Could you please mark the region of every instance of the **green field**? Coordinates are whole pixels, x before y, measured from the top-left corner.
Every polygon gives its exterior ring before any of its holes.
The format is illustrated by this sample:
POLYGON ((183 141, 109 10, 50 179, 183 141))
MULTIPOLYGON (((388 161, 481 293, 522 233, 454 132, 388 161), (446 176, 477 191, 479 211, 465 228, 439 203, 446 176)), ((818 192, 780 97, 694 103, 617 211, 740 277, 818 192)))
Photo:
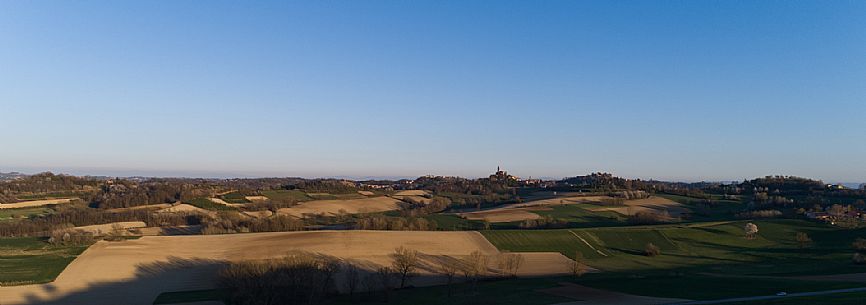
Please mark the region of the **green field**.
MULTIPOLYGON (((533 278, 529 279, 515 279, 488 281, 482 281, 477 284, 477 293, 469 283, 454 284, 451 289, 453 294, 449 299, 447 286, 439 286, 403 289, 392 291, 388 297, 388 303, 384 302, 385 295, 381 292, 367 293, 359 293, 354 296, 342 295, 329 299, 324 303, 329 305, 358 304, 436 305, 441 304, 465 305, 484 304, 520 305, 542 305, 574 301, 573 299, 537 292, 538 289, 556 287, 563 278, 533 278)), ((217 289, 207 290, 161 293, 152 304, 166 304, 187 302, 223 300, 227 293, 217 289)))
POLYGON ((744 205, 741 201, 725 199, 720 198, 720 195, 716 195, 709 201, 702 199, 678 195, 668 194, 656 194, 656 196, 668 199, 688 206, 692 210, 691 221, 715 221, 732 219, 735 214, 743 211, 744 205))
POLYGON ((208 301, 217 301, 226 299, 227 295, 227 291, 216 289, 209 289, 205 290, 187 291, 161 293, 153 302, 154 305, 161 304, 167 304, 186 303, 208 301))
POLYGON ((861 283, 801 281, 785 276, 866 272, 866 266, 853 264, 850 259, 853 252, 849 246, 855 237, 866 237, 866 230, 844 230, 822 224, 798 220, 753 221, 760 227, 756 239, 745 239, 742 227, 746 221, 702 223, 632 227, 619 227, 554 230, 493 230, 480 232, 500 250, 519 251, 556 251, 572 257, 579 251, 587 264, 605 272, 586 275, 577 282, 587 286, 640 295, 694 299, 709 299, 774 294, 779 291, 796 292, 814 291, 865 286, 861 283), (815 242, 807 249, 799 249, 794 239, 794 232, 807 232, 815 242), (651 242, 661 249, 661 256, 649 257, 642 254, 645 245, 651 242))
POLYGON ((35 207, 33 208, 5 209, 0 209, 0 221, 24 217, 29 218, 36 216, 50 214, 55 210, 45 207, 35 207))
POLYGON ((740 297, 774 295, 778 292, 783 291, 790 293, 828 290, 860 287, 864 284, 857 283, 826 281, 811 281, 777 278, 731 277, 722 277, 691 273, 678 273, 674 272, 667 274, 653 274, 634 276, 625 276, 621 274, 589 274, 576 281, 579 284, 595 288, 622 292, 630 294, 647 296, 677 298, 697 300, 710 300, 740 297))
POLYGON ((0 238, 0 285, 14 285, 52 282, 71 261, 85 250, 88 246, 53 246, 38 238, 22 237, 24 238, 0 238))
POLYGON ((26 195, 21 195, 17 196, 18 199, 23 200, 37 200, 52 199, 69 198, 78 196, 87 192, 83 191, 64 191, 62 192, 53 192, 36 194, 26 195))
POLYGON ((204 209, 217 211, 224 210, 234 210, 234 208, 221 204, 216 203, 206 198, 197 198, 184 203, 186 203, 204 209))
POLYGON ((220 196, 220 198, 229 203, 238 204, 242 204, 249 203, 250 201, 246 199, 244 195, 238 192, 233 192, 225 194, 224 194, 220 196))
POLYGON ((581 252, 591 266, 611 272, 641 272, 664 271, 675 269, 692 269, 704 272, 738 274, 801 274, 866 272, 866 266, 852 264, 850 244, 856 237, 866 237, 866 229, 842 230, 826 225, 798 220, 766 220, 754 222, 759 226, 758 236, 751 240, 744 238, 743 227, 744 221, 629 227, 592 228, 561 230, 499 230, 481 232, 499 249, 515 251, 557 251, 573 258, 575 251, 581 252), (800 231, 808 233, 815 242, 809 249, 799 249, 794 239, 794 233, 800 231), (649 241, 661 248, 663 254, 655 258, 642 255, 643 248, 649 241))
POLYGON ((846 293, 830 294, 825 295, 801 297, 789 297, 777 299, 756 301, 724 303, 728 305, 809 305, 819 304, 826 305, 837 305, 864 304, 866 301, 866 292, 850 292, 846 293))
MULTIPOLYGON (((481 221, 464 219, 454 214, 433 214, 422 217, 430 221, 435 221, 437 225, 438 230, 444 230, 448 231, 457 230, 478 230, 483 228, 483 224, 481 221)), ((398 215, 400 213, 394 213, 398 215)))
POLYGON ((262 191, 261 194, 266 197, 272 200, 277 201, 308 201, 314 199, 302 191, 298 190, 269 190, 267 191, 262 191))

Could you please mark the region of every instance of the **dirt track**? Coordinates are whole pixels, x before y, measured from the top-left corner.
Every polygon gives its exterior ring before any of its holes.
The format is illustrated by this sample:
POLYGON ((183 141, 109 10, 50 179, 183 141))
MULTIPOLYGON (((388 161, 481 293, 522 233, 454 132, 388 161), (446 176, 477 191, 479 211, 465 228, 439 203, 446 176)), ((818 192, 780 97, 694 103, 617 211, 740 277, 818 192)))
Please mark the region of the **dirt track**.
MULTIPOLYGON (((159 293, 167 291, 180 291, 213 288, 212 277, 224 262, 278 257, 300 250, 319 253, 347 260, 370 270, 382 265, 390 265, 390 255, 396 247, 403 246, 420 251, 424 266, 419 272, 428 275, 415 279, 414 285, 437 284, 441 279, 429 275, 434 268, 433 262, 440 259, 457 259, 477 250, 491 257, 491 267, 498 250, 477 232, 344 231, 313 231, 197 236, 150 236, 119 242, 98 242, 70 264, 52 284, 0 287, 0 301, 3 305, 18 304, 150 304, 159 293)), ((520 271, 520 275, 549 275, 566 273, 570 261, 559 253, 526 253, 526 262, 520 271)))

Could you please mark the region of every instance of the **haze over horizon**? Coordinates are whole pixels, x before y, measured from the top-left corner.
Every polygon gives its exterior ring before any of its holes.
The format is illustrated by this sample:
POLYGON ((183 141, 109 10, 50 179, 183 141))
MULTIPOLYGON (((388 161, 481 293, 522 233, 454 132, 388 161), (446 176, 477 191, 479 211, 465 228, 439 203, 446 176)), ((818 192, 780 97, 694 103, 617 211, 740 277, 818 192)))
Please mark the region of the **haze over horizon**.
POLYGON ((0 140, 0 171, 52 172, 120 176, 192 176, 410 177, 429 174, 475 177, 487 175, 498 165, 519 176, 564 177, 603 171, 626 177, 679 181, 730 181, 779 174, 842 182, 866 182, 866 120, 866 2, 620 2, 349 2, 210 2, 205 10, 195 1, 149 2, 82 1, 50 3, 0 1, 0 140))

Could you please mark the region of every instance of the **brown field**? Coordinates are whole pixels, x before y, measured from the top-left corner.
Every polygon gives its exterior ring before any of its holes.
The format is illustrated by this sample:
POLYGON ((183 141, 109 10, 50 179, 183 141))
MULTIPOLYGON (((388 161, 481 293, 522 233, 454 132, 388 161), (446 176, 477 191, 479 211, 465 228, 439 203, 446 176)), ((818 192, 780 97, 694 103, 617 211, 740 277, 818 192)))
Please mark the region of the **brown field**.
POLYGON ((425 204, 429 204, 432 200, 429 198, 421 196, 402 196, 394 195, 391 197, 401 200, 410 200, 414 202, 425 204))
POLYGON ((156 212, 161 213, 199 213, 214 216, 212 215, 216 215, 216 212, 204 209, 188 204, 178 204, 167 208, 161 209, 156 212))
POLYGON ((370 191, 357 191, 358 194, 366 196, 374 196, 375 194, 374 192, 370 191))
MULTIPOLYGON (((227 262, 279 257, 299 250, 317 253, 345 260, 368 270, 390 264, 392 251, 400 246, 418 250, 422 259, 421 276, 413 280, 414 285, 440 284, 443 279, 432 275, 436 260, 458 259, 477 251, 489 256, 488 272, 494 274, 498 250, 477 232, 370 231, 310 231, 219 235, 173 236, 146 236, 139 239, 116 242, 98 241, 69 265, 53 283, 36 285, 0 287, 0 298, 4 305, 19 304, 150 304, 160 292, 206 289, 215 287, 212 280, 216 271, 227 262)), ((568 271, 570 260, 558 253, 525 253, 526 260, 520 270, 520 275, 561 275, 568 271)))
POLYGON ((284 215, 289 215, 302 218, 304 214, 327 214, 334 215, 339 214, 340 210, 344 210, 347 213, 351 214, 380 212, 398 209, 399 200, 388 197, 381 196, 377 197, 359 199, 337 200, 318 200, 303 202, 295 206, 279 209, 278 213, 284 215))
POLYGON ((224 205, 232 207, 240 207, 245 205, 243 204, 235 204, 229 203, 220 198, 208 198, 208 200, 215 203, 224 205))
POLYGON ((147 226, 144 222, 140 221, 131 221, 127 222, 117 222, 105 224, 84 226, 74 227, 74 230, 92 233, 94 235, 101 236, 112 232, 117 225, 120 229, 143 228, 147 226))
POLYGON ((539 219, 541 216, 530 211, 544 209, 539 207, 529 207, 527 208, 513 208, 493 209, 489 210, 465 213, 461 213, 460 216, 466 219, 473 220, 484 220, 491 223, 520 221, 530 219, 539 219))
POLYGON ((241 212, 242 214, 255 218, 267 218, 273 215, 273 214, 274 213, 269 210, 264 210, 260 211, 245 211, 241 212))
POLYGON ((268 201, 269 199, 268 197, 264 196, 245 196, 245 199, 249 201, 256 202, 261 202, 268 201))
POLYGON ((673 217, 678 217, 690 211, 681 204, 666 198, 658 197, 648 197, 650 198, 630 200, 625 201, 625 206, 591 208, 590 211, 611 211, 625 215, 630 215, 642 211, 666 211, 673 217))
POLYGON ((106 211, 108 212, 119 213, 127 211, 146 209, 163 209, 168 208, 172 206, 172 204, 165 203, 161 203, 159 204, 151 204, 125 208, 119 208, 107 209, 106 211))
POLYGON ((5 209, 26 208, 43 206, 48 205, 65 204, 69 203, 74 199, 67 198, 65 199, 52 199, 38 200, 26 201, 14 203, 4 204, 0 204, 0 209, 5 209))
POLYGON ((399 191, 394 194, 396 196, 422 196, 429 195, 429 192, 425 190, 402 190, 404 191, 399 191))

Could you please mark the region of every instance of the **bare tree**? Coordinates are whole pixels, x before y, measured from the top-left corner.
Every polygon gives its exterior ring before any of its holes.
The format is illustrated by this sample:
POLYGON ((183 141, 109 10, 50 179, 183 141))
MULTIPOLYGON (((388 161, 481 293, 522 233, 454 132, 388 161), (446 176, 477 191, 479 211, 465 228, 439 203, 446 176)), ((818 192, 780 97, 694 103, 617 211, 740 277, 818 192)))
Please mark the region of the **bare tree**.
POLYGON ((438 261, 439 272, 445 276, 447 280, 447 291, 449 299, 452 295, 452 286, 455 277, 457 273, 461 267, 458 262, 450 259, 442 259, 438 261))
POLYGON ((361 278, 360 277, 360 268, 353 264, 347 262, 345 269, 345 273, 346 279, 344 283, 345 288, 351 298, 357 289, 357 288, 360 283, 361 278))
POLYGON ((758 231, 758 226, 752 223, 747 223, 744 227, 745 234, 747 239, 754 239, 758 231))
POLYGON ((382 287, 383 293, 384 301, 387 302, 389 301, 389 297, 391 292, 394 288, 393 277, 394 279, 394 272, 391 268, 387 267, 382 267, 377 270, 376 275, 376 279, 378 279, 381 289, 382 287))
POLYGON ((503 253, 497 256, 497 264, 502 273, 509 276, 516 277, 521 265, 525 262, 525 258, 520 254, 508 253, 503 253))
POLYGON ((407 281, 412 277, 419 264, 418 251, 399 246, 392 255, 393 258, 392 265, 394 269, 400 276, 400 288, 404 288, 407 281))
POLYGON ((480 277, 486 273, 487 265, 488 258, 481 251, 476 250, 471 253, 470 256, 465 259, 463 266, 463 271, 464 275, 467 279, 472 281, 473 291, 477 291, 477 283, 480 277))

